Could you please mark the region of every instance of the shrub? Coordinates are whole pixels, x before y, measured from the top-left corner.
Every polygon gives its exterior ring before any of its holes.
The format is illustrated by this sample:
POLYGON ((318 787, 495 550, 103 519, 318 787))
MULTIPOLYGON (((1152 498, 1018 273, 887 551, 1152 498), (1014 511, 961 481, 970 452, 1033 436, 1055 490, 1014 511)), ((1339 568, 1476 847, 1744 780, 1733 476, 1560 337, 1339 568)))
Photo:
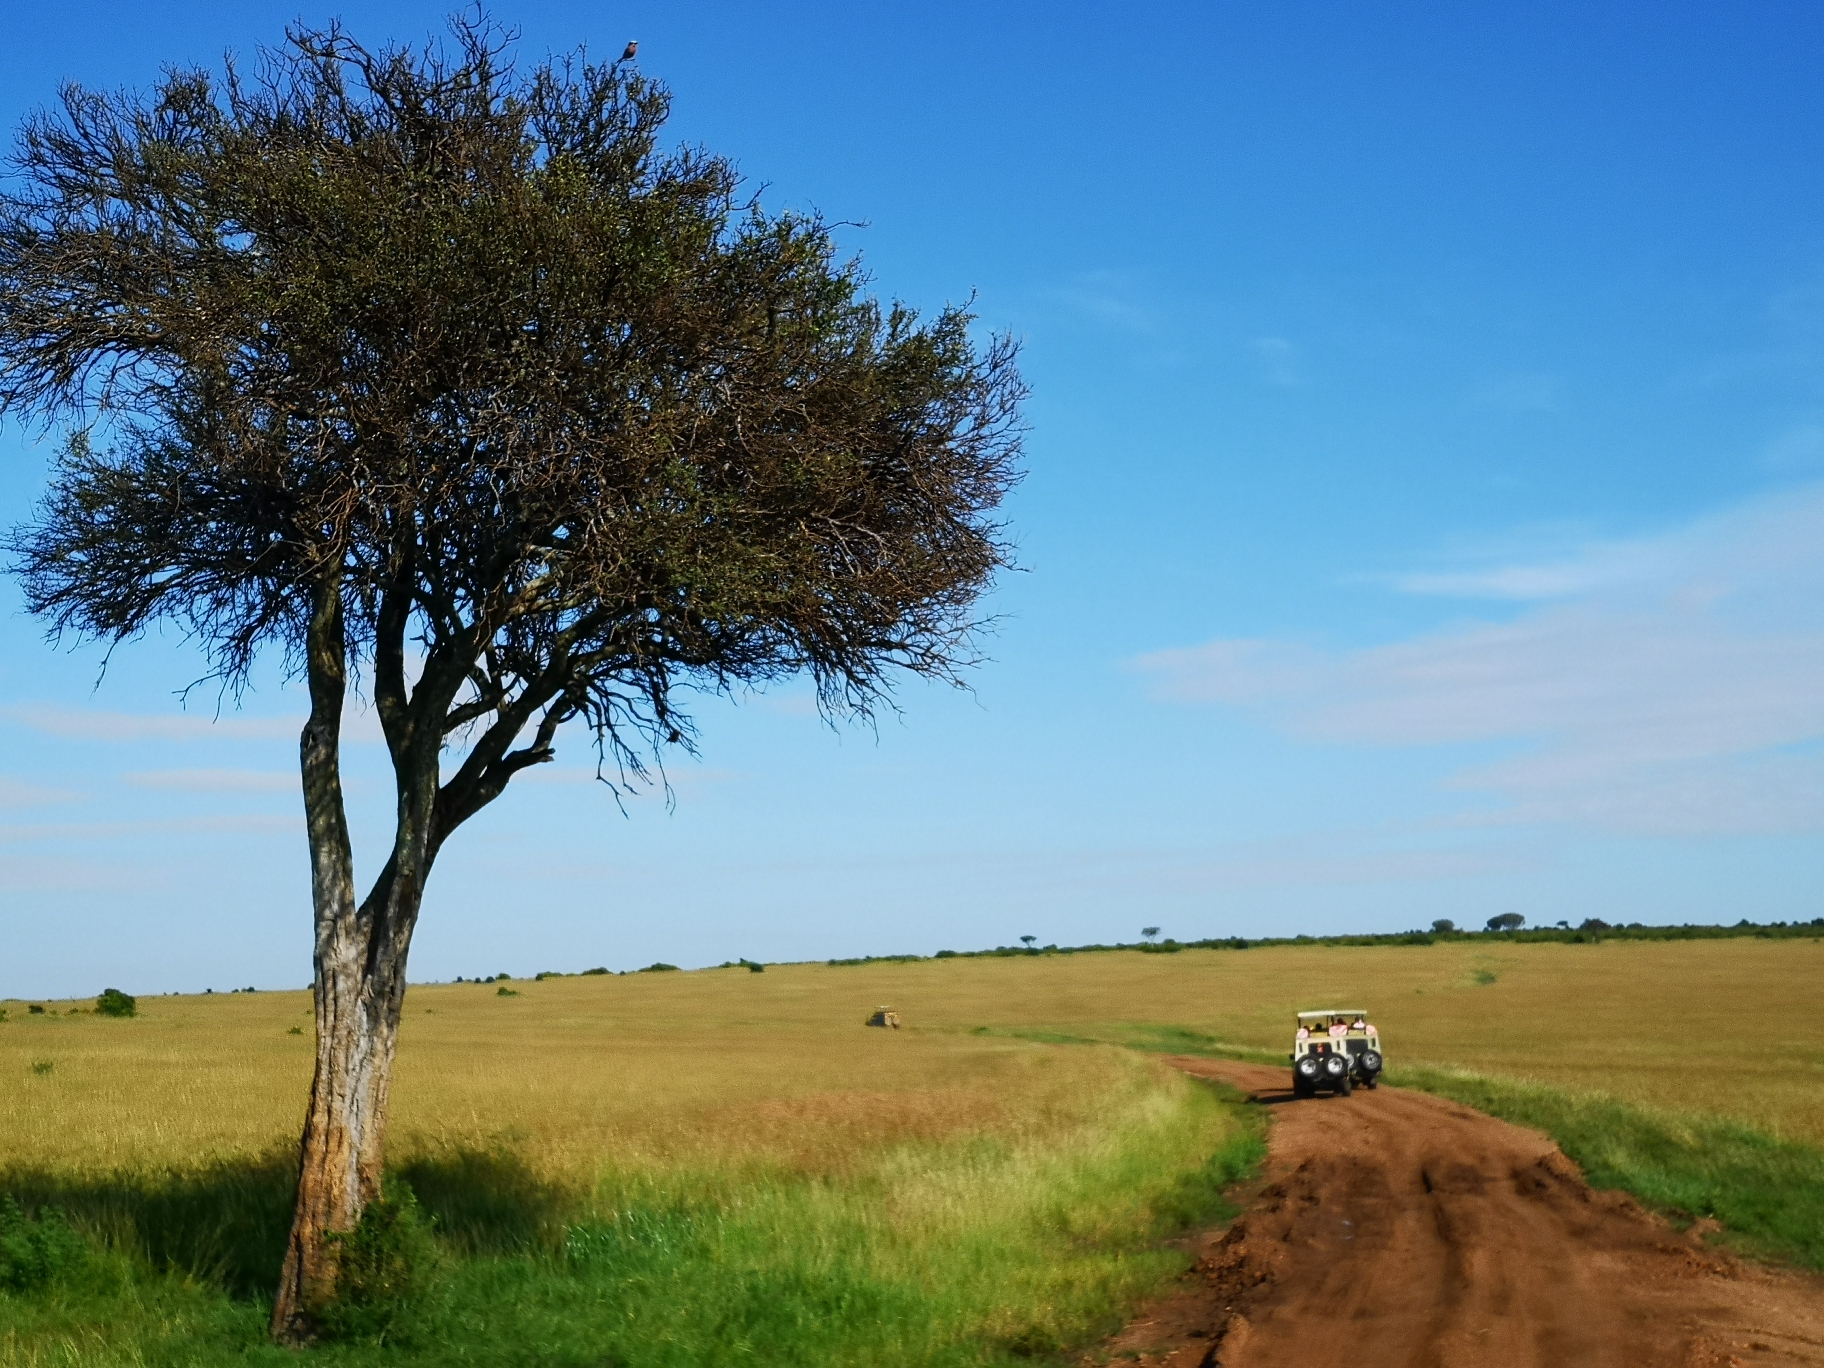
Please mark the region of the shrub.
POLYGON ((15 1201, 9 1196, 0 1198, 0 1288, 23 1291, 41 1286, 81 1264, 87 1255, 85 1245, 55 1209, 41 1209, 36 1219, 28 1218, 15 1201))
POLYGON ((127 1018, 135 1016, 137 1009, 135 998, 115 988, 110 987, 104 990, 96 1000, 96 1013, 105 1017, 127 1018))
POLYGON ((28 1014, 35 1015, 45 1015, 45 1008, 40 1004, 30 1004, 28 1007, 28 1014))
POLYGON ((605 967, 595 967, 582 971, 583 976, 589 976, 606 975, 611 972, 605 967))
POLYGON ((678 966, 662 962, 655 963, 637 971, 643 973, 677 971, 678 966))
POLYGON ((42 1076, 50 1074, 54 1067, 54 1062, 47 1060, 34 1060, 31 1065, 32 1070, 35 1075, 42 1076))
POLYGON ((398 1339, 422 1308, 436 1268, 437 1252, 429 1226, 409 1185, 393 1179, 381 1198, 369 1203, 353 1231, 331 1233, 327 1238, 338 1247, 337 1298, 319 1311, 318 1319, 324 1338, 379 1343, 398 1339))
POLYGON ((508 988, 503 985, 497 989, 497 996, 503 997, 518 996, 517 990, 508 988))
POLYGON ((1447 934, 1455 931, 1456 927, 1453 920, 1447 918, 1434 920, 1432 927, 1433 932, 1437 934, 1447 934))

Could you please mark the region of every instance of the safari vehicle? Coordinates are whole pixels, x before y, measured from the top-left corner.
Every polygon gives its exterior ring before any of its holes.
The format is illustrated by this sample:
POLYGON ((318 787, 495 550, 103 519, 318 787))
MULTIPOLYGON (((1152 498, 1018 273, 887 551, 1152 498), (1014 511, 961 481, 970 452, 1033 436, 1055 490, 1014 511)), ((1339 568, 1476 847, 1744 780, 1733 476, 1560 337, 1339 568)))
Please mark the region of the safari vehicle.
POLYGON ((1331 1009, 1298 1013, 1292 1060, 1294 1092, 1301 1097, 1312 1096, 1321 1088, 1348 1097, 1357 1083, 1373 1090, 1384 1064, 1377 1029, 1366 1021, 1366 1012, 1350 1009, 1331 1009))

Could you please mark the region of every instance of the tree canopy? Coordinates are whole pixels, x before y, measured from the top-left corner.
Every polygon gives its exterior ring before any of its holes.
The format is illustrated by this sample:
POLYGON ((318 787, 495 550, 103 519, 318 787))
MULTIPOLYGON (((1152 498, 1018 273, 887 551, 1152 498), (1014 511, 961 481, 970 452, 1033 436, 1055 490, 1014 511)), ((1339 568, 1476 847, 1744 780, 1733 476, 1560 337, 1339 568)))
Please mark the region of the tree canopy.
POLYGON ((14 188, 0 200, 0 405, 76 424, 41 514, 15 537, 31 607, 58 625, 117 641, 167 617, 193 631, 227 679, 239 680, 268 643, 302 665, 315 588, 335 584, 350 648, 373 659, 376 701, 394 747, 484 723, 446 804, 451 825, 525 763, 546 757, 556 723, 581 716, 612 746, 631 732, 670 741, 688 734, 670 693, 681 676, 716 687, 809 670, 827 705, 867 709, 892 665, 947 676, 964 656, 970 606, 1006 555, 990 514, 1014 478, 1020 385, 1007 339, 972 345, 968 313, 951 307, 928 321, 868 297, 865 278, 816 216, 768 213, 748 199, 730 162, 697 149, 659 149, 669 94, 636 72, 577 59, 516 72, 495 29, 459 24, 453 51, 368 53, 339 30, 297 31, 250 76, 175 72, 146 97, 66 89, 60 106, 23 127, 14 188), (424 658, 416 690, 405 690, 408 649, 424 658), (509 744, 537 720, 529 749, 509 744))

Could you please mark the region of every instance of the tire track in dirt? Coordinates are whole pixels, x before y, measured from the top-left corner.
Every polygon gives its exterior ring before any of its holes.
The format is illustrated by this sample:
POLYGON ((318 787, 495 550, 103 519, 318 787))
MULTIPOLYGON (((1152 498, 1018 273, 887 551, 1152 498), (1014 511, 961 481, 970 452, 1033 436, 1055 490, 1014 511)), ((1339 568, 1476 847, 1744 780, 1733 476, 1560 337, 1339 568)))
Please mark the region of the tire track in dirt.
POLYGON ((1595 1192, 1549 1139, 1443 1099, 1397 1089, 1357 1090, 1352 1098, 1293 1099, 1287 1069, 1181 1057, 1171 1061, 1191 1074, 1236 1084, 1274 1110, 1265 1187, 1240 1220, 1200 1242, 1198 1265, 1177 1291, 1139 1317, 1085 1362, 1125 1359, 1146 1368, 1600 1368, 1767 1368, 1802 1365, 1824 1368, 1824 1278, 1753 1266, 1672 1229, 1622 1194, 1595 1192))

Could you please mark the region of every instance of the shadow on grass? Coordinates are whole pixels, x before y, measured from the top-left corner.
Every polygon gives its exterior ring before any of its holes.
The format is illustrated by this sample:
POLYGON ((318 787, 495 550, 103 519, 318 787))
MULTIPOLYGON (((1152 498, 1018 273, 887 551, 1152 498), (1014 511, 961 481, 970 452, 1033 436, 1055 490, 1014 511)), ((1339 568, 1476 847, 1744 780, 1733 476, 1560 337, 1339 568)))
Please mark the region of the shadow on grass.
MULTIPOLYGON (((295 1152, 289 1148, 177 1170, 72 1175, 38 1168, 0 1168, 0 1195, 10 1195, 29 1212, 49 1207, 62 1211, 76 1228, 125 1253, 145 1259, 152 1267, 212 1283, 238 1299, 265 1299, 276 1285, 291 1221, 297 1171, 295 1152)), ((410 1186, 441 1243, 465 1254, 505 1254, 560 1247, 565 1218, 576 1209, 578 1195, 540 1178, 522 1159, 506 1150, 453 1149, 410 1158, 393 1171, 410 1186)))

